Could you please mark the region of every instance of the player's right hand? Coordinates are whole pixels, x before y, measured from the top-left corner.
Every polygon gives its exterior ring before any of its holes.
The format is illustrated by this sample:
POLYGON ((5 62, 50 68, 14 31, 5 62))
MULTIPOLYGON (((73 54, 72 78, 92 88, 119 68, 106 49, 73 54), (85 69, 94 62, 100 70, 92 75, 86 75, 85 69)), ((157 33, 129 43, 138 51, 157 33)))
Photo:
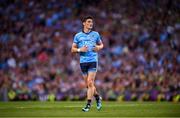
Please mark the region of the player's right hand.
POLYGON ((84 45, 86 46, 81 47, 80 50, 82 52, 87 52, 88 50, 88 46, 84 45))

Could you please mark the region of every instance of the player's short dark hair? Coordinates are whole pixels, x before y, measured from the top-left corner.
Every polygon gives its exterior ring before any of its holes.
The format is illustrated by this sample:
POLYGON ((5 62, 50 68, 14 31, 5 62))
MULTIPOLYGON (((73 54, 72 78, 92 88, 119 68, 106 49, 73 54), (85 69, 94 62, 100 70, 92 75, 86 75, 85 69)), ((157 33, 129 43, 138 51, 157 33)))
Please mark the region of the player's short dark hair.
POLYGON ((91 16, 85 16, 82 20, 82 22, 86 22, 87 19, 92 19, 93 21, 93 17, 91 16))

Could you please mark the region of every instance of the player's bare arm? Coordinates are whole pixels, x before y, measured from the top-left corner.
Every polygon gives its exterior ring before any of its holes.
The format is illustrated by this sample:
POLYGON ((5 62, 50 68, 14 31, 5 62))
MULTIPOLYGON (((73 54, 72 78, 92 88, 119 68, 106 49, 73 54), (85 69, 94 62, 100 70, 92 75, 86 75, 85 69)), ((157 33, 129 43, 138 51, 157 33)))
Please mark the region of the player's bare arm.
POLYGON ((93 50, 97 52, 102 49, 103 49, 104 46, 101 40, 95 47, 93 50))

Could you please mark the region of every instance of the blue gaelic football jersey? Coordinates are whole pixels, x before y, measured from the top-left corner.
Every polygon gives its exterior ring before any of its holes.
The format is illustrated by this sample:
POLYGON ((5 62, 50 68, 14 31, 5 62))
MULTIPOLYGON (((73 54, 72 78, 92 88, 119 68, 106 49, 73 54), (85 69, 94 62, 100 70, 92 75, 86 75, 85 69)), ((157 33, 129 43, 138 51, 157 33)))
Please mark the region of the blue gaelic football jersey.
POLYGON ((101 40, 99 33, 94 31, 91 31, 88 33, 81 32, 77 33, 74 37, 74 41, 72 42, 76 43, 78 48, 82 48, 80 47, 86 46, 88 47, 88 51, 86 52, 80 52, 80 63, 93 62, 97 62, 98 60, 98 56, 97 52, 93 51, 93 49, 97 43, 99 43, 101 40))

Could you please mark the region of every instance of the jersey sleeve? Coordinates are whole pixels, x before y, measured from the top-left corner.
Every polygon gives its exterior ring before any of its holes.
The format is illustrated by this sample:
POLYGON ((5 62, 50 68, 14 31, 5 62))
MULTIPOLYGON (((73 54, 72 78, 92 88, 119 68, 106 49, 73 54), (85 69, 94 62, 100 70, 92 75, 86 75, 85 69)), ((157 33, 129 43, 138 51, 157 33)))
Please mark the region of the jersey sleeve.
POLYGON ((101 41, 101 37, 99 33, 97 33, 97 38, 96 43, 100 43, 101 41))
POLYGON ((72 42, 77 44, 78 42, 77 35, 75 35, 73 40, 74 41, 72 42))

